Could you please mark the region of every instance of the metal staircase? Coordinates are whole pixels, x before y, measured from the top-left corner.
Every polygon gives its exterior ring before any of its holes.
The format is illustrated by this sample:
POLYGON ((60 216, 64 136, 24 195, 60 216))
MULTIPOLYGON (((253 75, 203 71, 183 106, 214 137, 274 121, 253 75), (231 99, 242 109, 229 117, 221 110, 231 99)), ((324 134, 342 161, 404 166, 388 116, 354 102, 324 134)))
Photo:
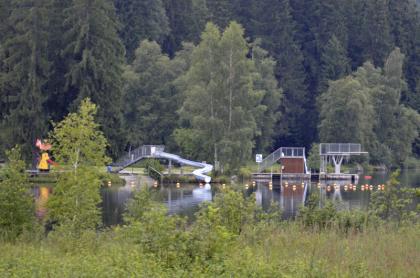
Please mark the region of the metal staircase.
POLYGON ((110 165, 111 167, 111 172, 118 172, 131 165, 136 163, 142 159, 147 158, 151 158, 155 157, 155 153, 158 152, 163 152, 164 148, 164 146, 160 145, 144 145, 142 146, 129 152, 114 163, 110 165))

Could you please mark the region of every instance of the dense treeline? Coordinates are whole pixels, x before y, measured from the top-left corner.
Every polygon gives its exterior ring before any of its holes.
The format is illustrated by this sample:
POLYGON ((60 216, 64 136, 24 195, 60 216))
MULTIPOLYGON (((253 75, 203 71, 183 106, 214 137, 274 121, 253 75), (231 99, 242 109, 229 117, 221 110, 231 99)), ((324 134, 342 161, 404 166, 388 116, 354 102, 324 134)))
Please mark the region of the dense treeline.
POLYGON ((51 127, 51 120, 57 121, 76 108, 82 99, 88 97, 99 106, 97 118, 110 144, 109 153, 116 158, 123 150, 143 144, 164 144, 193 158, 211 161, 223 169, 235 169, 254 152, 267 152, 278 146, 309 146, 316 141, 361 142, 371 154, 371 162, 390 165, 402 164, 410 155, 420 155, 419 122, 417 113, 420 109, 420 20, 418 5, 415 0, 359 0, 343 1, 306 0, 220 1, 192 0, 114 0, 65 0, 0 0, 0 154, 17 143, 22 144, 24 155, 30 159, 35 137, 45 137, 51 127), (367 100, 359 105, 350 107, 343 97, 349 97, 348 91, 367 100), (396 65, 387 65, 391 52, 398 56, 396 65), (364 75, 378 79, 362 81, 364 75), (340 130, 346 128, 346 137, 340 130))

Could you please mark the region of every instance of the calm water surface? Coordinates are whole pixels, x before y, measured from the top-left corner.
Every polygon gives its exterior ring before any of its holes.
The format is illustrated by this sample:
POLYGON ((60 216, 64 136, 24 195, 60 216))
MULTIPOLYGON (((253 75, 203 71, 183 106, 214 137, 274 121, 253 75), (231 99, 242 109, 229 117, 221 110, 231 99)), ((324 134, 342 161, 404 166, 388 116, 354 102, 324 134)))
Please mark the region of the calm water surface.
MULTIPOLYGON (((248 194, 256 193, 256 202, 264 208, 268 208, 273 201, 282 210, 285 218, 289 218, 295 216, 299 207, 304 203, 305 197, 316 191, 320 192, 321 200, 331 199, 335 201, 340 209, 367 208, 372 192, 377 191, 377 185, 386 184, 390 174, 384 173, 376 173, 372 175, 372 179, 365 179, 365 176, 360 176, 357 186, 357 190, 350 190, 351 186, 350 182, 338 181, 332 181, 321 184, 304 182, 300 180, 290 180, 274 181, 271 187, 268 183, 258 182, 254 186, 250 182, 247 190, 244 186, 244 191, 248 194), (361 186, 366 184, 373 185, 373 190, 361 190, 361 186)), ((170 214, 178 214, 188 216, 190 219, 198 209, 200 203, 212 200, 219 185, 212 185, 211 188, 206 188, 202 185, 196 184, 190 184, 186 185, 182 184, 179 189, 174 185, 165 185, 154 189, 156 198, 167 206, 170 214)), ((122 222, 122 214, 125 209, 126 203, 140 186, 134 177, 129 177, 126 186, 118 186, 105 187, 101 189, 102 201, 103 221, 106 226, 118 224, 122 222)), ((45 205, 48 198, 52 193, 52 188, 48 186, 35 186, 34 191, 36 202, 36 215, 40 218, 44 217, 46 213, 45 205)), ((402 184, 412 187, 420 187, 420 170, 403 172, 400 178, 402 184)))

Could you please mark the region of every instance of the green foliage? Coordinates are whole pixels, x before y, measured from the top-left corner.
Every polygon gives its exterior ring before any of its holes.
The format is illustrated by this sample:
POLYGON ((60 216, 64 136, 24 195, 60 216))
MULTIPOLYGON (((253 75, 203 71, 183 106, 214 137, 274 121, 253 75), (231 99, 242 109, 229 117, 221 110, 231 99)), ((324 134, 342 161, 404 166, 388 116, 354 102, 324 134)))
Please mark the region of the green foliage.
POLYGON ((167 267, 177 267, 188 263, 187 250, 188 234, 185 229, 186 220, 178 216, 167 216, 167 210, 164 205, 151 200, 151 195, 147 188, 135 193, 133 198, 128 204, 124 220, 131 225, 123 227, 119 234, 123 237, 125 241, 131 242, 145 254, 150 254, 162 263, 167 267))
POLYGON ((319 170, 320 168, 320 158, 319 147, 319 143, 313 143, 311 146, 310 152, 309 152, 307 160, 307 166, 312 169, 315 170, 319 170))
POLYGON ((127 82, 125 87, 124 106, 124 126, 126 130, 129 144, 134 146, 138 146, 144 144, 168 144, 170 137, 177 122, 177 116, 176 111, 180 105, 179 101, 180 97, 172 82, 183 72, 178 66, 178 60, 170 60, 168 56, 161 53, 160 47, 156 42, 142 41, 136 52, 133 64, 126 68, 125 74, 127 82))
POLYGON ((309 201, 307 210, 303 209, 297 222, 279 221, 278 209, 274 203, 268 213, 257 207, 253 197, 247 198, 240 192, 224 190, 217 194, 213 203, 205 204, 201 207, 194 222, 187 226, 185 220, 177 216, 168 215, 165 206, 153 200, 153 192, 145 188, 135 194, 127 206, 124 225, 97 232, 90 230, 81 231, 78 237, 74 237, 63 227, 49 235, 47 240, 39 242, 27 242, 5 243, 0 254, 0 276, 31 277, 35 274, 41 276, 60 276, 64 277, 89 276, 183 277, 187 276, 202 277, 323 277, 327 276, 342 277, 382 277, 398 272, 400 276, 415 277, 420 270, 418 263, 406 264, 411 260, 417 260, 419 235, 419 225, 411 222, 399 227, 388 225, 393 223, 391 219, 381 223, 370 212, 354 211, 337 211, 331 203, 319 208, 317 197, 314 193, 309 201))
POLYGON ((338 142, 342 143, 357 142, 365 146, 369 144, 374 135, 372 131, 373 125, 372 119, 374 114, 374 109, 367 91, 358 80, 350 76, 346 78, 331 82, 328 91, 320 96, 319 101, 320 107, 320 123, 319 127, 320 135, 320 141, 333 143, 338 142))
POLYGON ((158 159, 146 159, 142 161, 141 161, 140 165, 146 169, 146 170, 150 167, 151 167, 160 172, 163 172, 165 168, 164 165, 162 165, 158 159))
POLYGON ((282 117, 283 120, 278 122, 274 127, 276 136, 275 141, 276 145, 282 144, 283 146, 292 144, 301 145, 307 145, 311 141, 315 134, 314 123, 307 114, 313 112, 309 106, 311 102, 305 81, 306 75, 303 63, 304 59, 298 43, 296 39, 296 23, 293 18, 289 0, 275 1, 265 0, 252 3, 253 17, 249 26, 246 26, 254 38, 261 38, 261 46, 266 49, 276 62, 274 73, 279 85, 283 90, 283 102, 281 107, 282 117))
POLYGON ((8 157, 8 161, 5 167, 1 169, 0 176, 0 240, 12 241, 15 240, 25 232, 31 231, 35 229, 34 208, 34 201, 30 193, 30 189, 25 170, 25 164, 21 159, 20 147, 15 147, 7 153, 8 157))
POLYGON ((118 26, 114 8, 111 0, 74 0, 64 13, 64 37, 66 44, 62 54, 68 59, 65 74, 66 93, 74 97, 72 101, 72 106, 77 107, 83 99, 88 97, 98 105, 98 120, 105 135, 109 141, 112 154, 116 155, 123 146, 124 140, 121 129, 122 119, 121 114, 122 102, 122 66, 124 58, 124 51, 123 46, 117 34, 118 26))
POLYGON ((273 146, 274 141, 278 135, 277 129, 276 128, 279 124, 281 116, 281 110, 282 90, 279 89, 275 74, 276 61, 268 55, 268 52, 260 47, 258 41, 252 45, 252 58, 255 64, 256 70, 259 74, 255 82, 255 89, 266 92, 262 100, 262 105, 266 107, 265 111, 261 115, 260 119, 257 118, 257 127, 260 131, 257 133, 255 150, 258 152, 271 151, 273 146))
POLYGON ((86 99, 81 102, 78 113, 71 113, 62 121, 54 125, 54 130, 51 134, 53 148, 52 150, 57 161, 64 164, 72 166, 73 170, 75 173, 80 165, 91 166, 103 166, 110 160, 106 157, 105 153, 107 142, 103 134, 99 129, 99 125, 95 121, 95 116, 97 112, 97 108, 95 104, 90 101, 90 99, 86 99))
POLYGON ((327 89, 329 80, 336 80, 342 78, 350 73, 350 61, 347 56, 347 52, 337 37, 333 35, 324 48, 321 57, 321 79, 319 87, 319 92, 323 92, 327 89))
POLYGON ((166 14, 164 4, 162 0, 114 0, 118 18, 122 25, 119 32, 126 49, 126 56, 128 61, 131 62, 135 56, 135 51, 138 47, 141 41, 148 40, 162 41, 164 36, 169 33, 168 18, 166 14))
POLYGON ((48 217, 49 221, 57 221, 60 227, 56 232, 65 234, 71 237, 78 237, 83 230, 95 229, 101 222, 101 212, 98 206, 101 201, 99 193, 99 189, 102 183, 95 171, 84 168, 80 168, 77 173, 67 173, 61 175, 54 189, 54 193, 47 203, 48 211, 48 217))
POLYGON ((398 178, 400 171, 398 170, 392 173, 390 180, 387 184, 385 191, 378 191, 373 194, 372 199, 370 204, 370 208, 373 214, 385 220, 393 220, 398 224, 403 223, 407 221, 413 221, 418 220, 419 214, 409 209, 414 206, 414 201, 416 194, 416 190, 411 188, 405 188, 400 185, 398 178))
POLYGON ((98 125, 94 120, 96 112, 96 106, 87 99, 82 101, 80 108, 78 113, 70 113, 62 122, 55 124, 54 129, 51 135, 52 139, 54 153, 58 162, 62 164, 67 164, 72 166, 72 171, 61 174, 59 178, 52 197, 48 201, 47 205, 48 209, 48 220, 51 222, 58 222, 59 228, 56 229, 56 233, 65 235, 71 238, 77 238, 86 230, 94 230, 100 223, 100 209, 97 207, 101 200, 99 193, 99 189, 102 183, 100 178, 101 176, 96 166, 104 166, 108 159, 105 154, 107 142, 98 125))
POLYGON ((29 0, 15 0, 9 2, 10 8, 7 23, 13 31, 9 36, 1 37, 2 62, 3 66, 0 85, 0 103, 4 104, 1 114, 0 127, 3 131, 0 137, 0 148, 7 149, 16 144, 21 144, 23 148, 23 156, 28 159, 34 140, 46 134, 46 116, 43 112, 43 107, 46 97, 44 90, 49 71, 49 62, 46 55, 48 47, 48 25, 49 7, 52 1, 46 0, 37 1, 29 0))
POLYGON ((400 104, 401 94, 406 87, 402 77, 404 56, 397 47, 389 56, 385 63, 384 69, 376 68, 368 62, 358 69, 354 74, 330 83, 328 91, 320 96, 318 100, 320 107, 320 123, 319 128, 321 141, 328 142, 360 142, 370 154, 372 163, 398 166, 402 164, 412 151, 412 146, 419 133, 420 117, 417 112, 400 104), (354 120, 349 121, 350 117, 354 120))
POLYGON ((237 169, 250 156, 254 143, 253 139, 257 131, 256 121, 266 108, 261 103, 262 99, 267 92, 260 90, 256 90, 254 83, 258 75, 253 60, 247 58, 248 45, 243 36, 245 32, 239 24, 232 22, 221 35, 217 27, 211 23, 207 24, 200 43, 193 51, 191 67, 181 79, 180 84, 185 90, 185 100, 180 111, 181 120, 185 123, 185 131, 177 131, 178 140, 183 138, 187 132, 193 132, 187 139, 196 140, 201 144, 190 142, 186 145, 188 148, 200 146, 200 150, 195 150, 196 153, 201 153, 203 159, 217 163, 220 162, 221 167, 230 170, 237 169))
POLYGON ((164 0, 166 14, 168 18, 170 31, 162 45, 166 53, 172 56, 175 52, 179 50, 184 42, 192 42, 197 43, 199 40, 201 32, 203 31, 209 15, 208 9, 206 4, 206 0, 164 0))

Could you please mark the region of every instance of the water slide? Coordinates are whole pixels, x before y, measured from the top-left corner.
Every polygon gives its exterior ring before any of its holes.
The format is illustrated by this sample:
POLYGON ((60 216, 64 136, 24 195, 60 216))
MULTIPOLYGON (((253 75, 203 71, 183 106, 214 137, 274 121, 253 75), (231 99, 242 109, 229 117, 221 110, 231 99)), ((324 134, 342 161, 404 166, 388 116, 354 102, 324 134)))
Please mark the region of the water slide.
POLYGON ((204 174, 211 172, 213 170, 213 166, 209 164, 189 160, 181 158, 180 156, 164 152, 164 146, 158 145, 144 145, 132 151, 131 151, 122 157, 116 162, 108 166, 109 172, 119 172, 125 168, 131 165, 136 163, 142 159, 147 158, 162 158, 174 161, 182 165, 186 165, 199 168, 191 173, 198 179, 207 183, 211 182, 211 177, 204 174))
POLYGON ((183 165, 186 165, 199 168, 199 169, 193 171, 192 173, 197 179, 205 182, 208 183, 211 181, 211 177, 204 174, 211 172, 213 170, 213 166, 212 165, 200 162, 193 161, 182 158, 180 156, 173 154, 168 153, 158 150, 156 150, 153 155, 153 157, 169 159, 183 165))

